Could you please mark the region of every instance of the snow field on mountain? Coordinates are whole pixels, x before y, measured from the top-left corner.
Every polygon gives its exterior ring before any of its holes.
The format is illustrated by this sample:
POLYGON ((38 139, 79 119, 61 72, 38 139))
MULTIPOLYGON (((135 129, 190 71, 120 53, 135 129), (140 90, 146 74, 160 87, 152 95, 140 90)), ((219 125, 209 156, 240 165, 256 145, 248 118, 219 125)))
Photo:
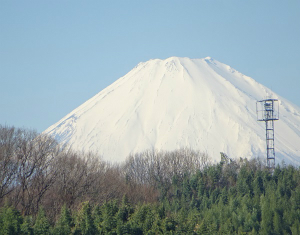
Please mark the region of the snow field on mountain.
POLYGON ((175 150, 183 147, 187 147, 204 152, 217 161, 221 160, 219 152, 226 152, 231 158, 248 157, 265 157, 265 123, 256 121, 256 101, 269 96, 280 99, 280 120, 275 122, 275 146, 277 163, 284 159, 287 163, 300 164, 300 109, 257 82, 253 79, 242 74, 228 66, 210 58, 198 59, 172 57, 165 60, 154 59, 137 65, 134 69, 103 90, 45 131, 62 143, 66 143, 75 149, 82 151, 93 151, 103 155, 104 159, 114 162, 121 162, 130 154, 151 149, 162 150, 175 150))

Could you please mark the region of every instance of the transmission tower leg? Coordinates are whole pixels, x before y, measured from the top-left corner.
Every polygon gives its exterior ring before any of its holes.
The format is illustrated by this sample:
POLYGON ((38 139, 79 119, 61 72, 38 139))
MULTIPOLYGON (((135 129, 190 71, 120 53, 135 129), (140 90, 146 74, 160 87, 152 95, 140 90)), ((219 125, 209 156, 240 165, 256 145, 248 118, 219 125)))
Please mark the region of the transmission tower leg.
POLYGON ((273 120, 270 120, 266 121, 266 136, 267 154, 267 166, 270 168, 274 168, 275 166, 275 156, 274 139, 274 122, 273 120))

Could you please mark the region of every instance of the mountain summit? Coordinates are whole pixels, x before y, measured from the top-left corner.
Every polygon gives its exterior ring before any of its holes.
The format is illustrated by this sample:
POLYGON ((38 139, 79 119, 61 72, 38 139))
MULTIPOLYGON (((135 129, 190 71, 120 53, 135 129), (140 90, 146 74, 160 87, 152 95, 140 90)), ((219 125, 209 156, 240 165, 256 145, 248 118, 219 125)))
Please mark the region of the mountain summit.
POLYGON ((275 141, 276 163, 280 163, 283 159, 286 163, 300 164, 300 108, 274 93, 269 89, 232 68, 209 57, 202 59, 195 59, 172 57, 165 60, 156 59, 140 63, 128 73, 74 110, 58 122, 48 128, 45 132, 53 136, 60 142, 80 151, 95 151, 102 155, 105 160, 116 162, 124 160, 129 154, 151 149, 164 150, 175 150, 182 147, 187 147, 207 153, 211 158, 220 161, 220 152, 224 152, 232 158, 266 157, 265 124, 256 120, 256 101, 269 97, 280 99, 280 120, 275 123, 275 141))

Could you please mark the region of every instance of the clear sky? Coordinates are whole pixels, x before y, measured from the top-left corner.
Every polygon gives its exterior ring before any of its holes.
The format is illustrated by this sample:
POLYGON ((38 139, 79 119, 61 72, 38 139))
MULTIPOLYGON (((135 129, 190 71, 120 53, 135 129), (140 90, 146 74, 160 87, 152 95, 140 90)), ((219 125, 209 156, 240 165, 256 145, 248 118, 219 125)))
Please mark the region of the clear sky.
POLYGON ((242 73, 253 78, 300 107, 300 0, 281 1, 259 0, 184 0, 121 0, 117 1, 50 0, 46 1, 36 0, 21 1, 13 0, 0 0, 0 124, 34 129, 41 132, 100 91, 128 72, 140 62, 156 58, 165 59, 171 56, 202 58, 209 56, 236 69, 242 73))

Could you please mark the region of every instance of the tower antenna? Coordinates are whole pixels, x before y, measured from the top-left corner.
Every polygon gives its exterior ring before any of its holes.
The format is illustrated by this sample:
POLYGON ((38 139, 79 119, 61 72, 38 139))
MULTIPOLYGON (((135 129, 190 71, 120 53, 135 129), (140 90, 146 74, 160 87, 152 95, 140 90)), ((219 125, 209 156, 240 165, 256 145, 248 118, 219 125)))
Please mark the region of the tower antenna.
POLYGON ((256 104, 257 120, 259 121, 263 121, 265 122, 266 130, 266 138, 267 158, 267 166, 270 168, 275 168, 275 157, 274 136, 274 121, 279 120, 279 104, 278 99, 274 99, 268 98, 270 99, 266 99, 259 101, 258 100, 256 104))

